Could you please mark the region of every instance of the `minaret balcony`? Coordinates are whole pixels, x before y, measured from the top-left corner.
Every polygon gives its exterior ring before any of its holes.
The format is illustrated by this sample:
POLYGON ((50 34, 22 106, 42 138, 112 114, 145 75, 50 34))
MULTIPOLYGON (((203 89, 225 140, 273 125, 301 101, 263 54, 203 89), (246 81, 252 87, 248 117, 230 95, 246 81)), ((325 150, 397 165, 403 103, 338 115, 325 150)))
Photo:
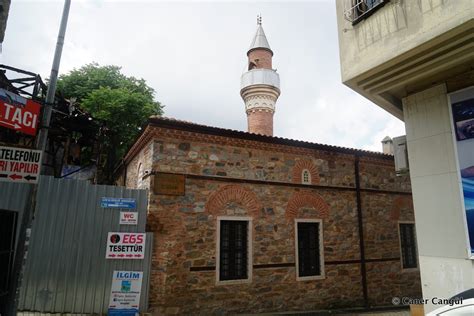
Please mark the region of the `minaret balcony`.
POLYGON ((241 90, 242 90, 250 86, 257 85, 266 85, 274 87, 280 90, 280 83, 279 74, 275 70, 269 69, 253 69, 244 73, 241 77, 241 90))

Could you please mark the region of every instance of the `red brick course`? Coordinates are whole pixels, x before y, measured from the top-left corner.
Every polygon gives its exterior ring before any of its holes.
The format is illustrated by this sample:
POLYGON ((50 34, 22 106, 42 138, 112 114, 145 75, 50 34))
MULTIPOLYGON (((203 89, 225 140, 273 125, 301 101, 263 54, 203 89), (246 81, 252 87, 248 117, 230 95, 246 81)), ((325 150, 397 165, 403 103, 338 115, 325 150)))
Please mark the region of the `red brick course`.
POLYGON ((226 185, 215 192, 211 195, 206 205, 206 210, 211 214, 216 215, 220 212, 227 207, 228 204, 232 202, 240 204, 248 210, 250 214, 254 216, 258 216, 261 208, 262 208, 255 193, 250 190, 243 187, 239 185, 226 185))
POLYGON ((317 214, 317 217, 322 219, 327 217, 329 213, 329 206, 324 200, 321 196, 315 193, 305 192, 295 192, 291 197, 288 203, 285 214, 288 219, 293 219, 297 217, 302 218, 303 217, 297 213, 302 208, 314 208, 317 214))
POLYGON ((302 183, 302 173, 304 169, 308 170, 311 176, 311 184, 319 184, 320 180, 319 175, 319 173, 316 167, 312 161, 308 160, 301 160, 296 163, 296 164, 293 169, 293 173, 292 180, 295 183, 302 183))
POLYGON ((393 201, 393 205, 390 214, 390 219, 396 221, 400 220, 400 215, 403 209, 413 210, 413 201, 411 197, 405 196, 399 196, 401 197, 398 197, 393 201))

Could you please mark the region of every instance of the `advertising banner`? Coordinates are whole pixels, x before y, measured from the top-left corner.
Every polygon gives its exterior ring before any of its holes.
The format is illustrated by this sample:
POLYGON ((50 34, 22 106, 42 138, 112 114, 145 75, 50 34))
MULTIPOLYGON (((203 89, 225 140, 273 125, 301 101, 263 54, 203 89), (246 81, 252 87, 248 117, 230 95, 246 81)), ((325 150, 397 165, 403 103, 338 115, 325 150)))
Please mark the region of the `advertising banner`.
POLYGON ((112 279, 111 292, 109 303, 108 314, 110 316, 133 316, 138 315, 143 275, 143 272, 133 271, 114 271, 112 279))
POLYGON ((108 234, 106 252, 106 259, 143 259, 145 254, 145 249, 146 233, 133 233, 125 232, 127 233, 117 232, 109 232, 108 234))
POLYGON ((6 182, 27 183, 37 183, 40 171, 42 160, 42 151, 38 150, 0 146, 0 181, 6 182))
POLYGON ((468 234, 469 238, 471 255, 474 255, 474 87, 473 87, 450 94, 450 103, 456 142, 457 153, 463 192, 463 203, 465 207, 468 234))
POLYGON ((40 108, 40 104, 29 99, 24 98, 7 90, 0 89, 0 126, 1 126, 33 136, 37 135, 36 134, 39 121, 40 108))

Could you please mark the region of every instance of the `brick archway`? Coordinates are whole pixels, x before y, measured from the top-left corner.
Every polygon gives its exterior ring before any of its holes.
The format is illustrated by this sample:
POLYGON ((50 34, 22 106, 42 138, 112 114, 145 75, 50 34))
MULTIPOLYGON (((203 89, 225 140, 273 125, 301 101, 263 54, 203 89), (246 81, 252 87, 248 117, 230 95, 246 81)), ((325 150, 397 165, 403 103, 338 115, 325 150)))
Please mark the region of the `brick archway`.
POLYGON ((400 220, 401 210, 404 208, 408 208, 413 209, 413 202, 411 198, 411 196, 399 196, 393 200, 393 204, 392 208, 390 212, 390 219, 396 221, 400 220))
POLYGON ((299 209, 303 207, 307 207, 314 208, 318 213, 318 218, 326 218, 329 214, 329 206, 324 200, 321 196, 315 193, 305 192, 295 192, 291 197, 288 203, 285 215, 287 219, 291 219, 295 218, 298 214, 299 209))
POLYGON ((293 168, 292 181, 294 183, 302 184, 302 173, 304 169, 308 170, 311 176, 311 184, 317 184, 320 182, 319 173, 317 168, 312 161, 308 160, 298 160, 293 168))
POLYGON ((237 203, 241 205, 247 209, 249 213, 256 217, 258 216, 261 206, 259 202, 256 194, 252 191, 239 185, 227 185, 222 187, 212 194, 209 198, 206 204, 206 208, 211 214, 216 215, 226 207, 228 203, 232 202, 237 203))

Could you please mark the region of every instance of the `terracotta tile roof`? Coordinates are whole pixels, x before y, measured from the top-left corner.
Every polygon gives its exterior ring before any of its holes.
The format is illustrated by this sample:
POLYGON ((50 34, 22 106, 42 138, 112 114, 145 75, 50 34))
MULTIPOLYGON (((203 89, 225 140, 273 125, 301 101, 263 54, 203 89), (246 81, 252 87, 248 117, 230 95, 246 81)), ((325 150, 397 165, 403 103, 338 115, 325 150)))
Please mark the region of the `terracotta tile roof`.
POLYGON ((376 157, 384 159, 393 159, 393 155, 372 151, 324 144, 292 139, 281 137, 264 135, 217 127, 210 126, 173 118, 160 116, 152 116, 149 120, 149 125, 179 129, 224 136, 265 142, 292 146, 309 148, 351 154, 357 154, 363 156, 367 156, 376 157))

